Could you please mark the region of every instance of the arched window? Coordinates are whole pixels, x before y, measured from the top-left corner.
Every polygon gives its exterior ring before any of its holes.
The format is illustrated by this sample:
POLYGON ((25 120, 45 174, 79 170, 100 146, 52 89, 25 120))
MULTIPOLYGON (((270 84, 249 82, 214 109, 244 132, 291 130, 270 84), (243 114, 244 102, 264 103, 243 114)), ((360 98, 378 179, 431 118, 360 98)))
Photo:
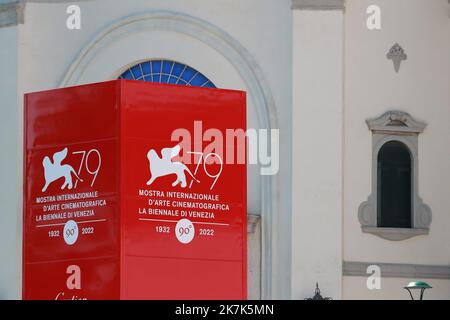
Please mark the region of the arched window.
POLYGON ((144 62, 135 65, 124 72, 119 77, 119 79, 139 80, 151 82, 174 84, 186 86, 193 86, 215 88, 216 86, 200 72, 186 65, 170 60, 158 59, 144 62))
POLYGON ((358 209, 358 217, 363 232, 374 234, 388 240, 400 241, 416 236, 428 234, 432 218, 431 208, 423 202, 418 193, 419 185, 419 151, 419 135, 426 128, 426 124, 413 119, 408 113, 393 110, 385 113, 378 118, 366 120, 367 124, 372 133, 372 141, 371 192, 368 197, 367 201, 362 202, 358 209))
POLYGON ((405 144, 397 141, 390 141, 383 145, 378 153, 377 168, 377 172, 378 206, 377 204, 378 227, 389 228, 412 228, 412 205, 411 196, 412 192, 411 185, 411 167, 411 156, 409 150, 405 144))

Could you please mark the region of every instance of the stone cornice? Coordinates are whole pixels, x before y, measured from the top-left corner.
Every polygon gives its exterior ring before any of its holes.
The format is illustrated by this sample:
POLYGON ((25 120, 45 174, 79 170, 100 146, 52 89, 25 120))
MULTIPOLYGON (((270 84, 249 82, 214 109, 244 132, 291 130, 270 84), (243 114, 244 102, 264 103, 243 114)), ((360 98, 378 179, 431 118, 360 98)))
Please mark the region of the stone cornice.
POLYGON ((294 10, 319 10, 323 11, 336 10, 344 11, 345 9, 345 0, 292 0, 292 4, 291 8, 294 10))
POLYGON ((79 2, 94 1, 92 0, 23 0, 23 2, 34 3, 44 3, 51 4, 66 3, 79 2))
POLYGON ((51 4, 79 2, 91 1, 93 0, 0 0, 0 27, 6 27, 16 25, 20 23, 24 23, 24 8, 27 3, 44 3, 51 4))
POLYGON ((247 232, 250 233, 255 233, 256 229, 257 226, 261 219, 261 217, 260 215, 248 214, 247 217, 247 232))
POLYGON ((426 124, 416 120, 409 114, 405 112, 399 111, 388 111, 379 117, 375 119, 365 120, 370 130, 374 131, 383 132, 397 132, 418 133, 422 133, 426 127, 426 124))
POLYGON ((381 273, 381 277, 388 278, 431 279, 441 279, 450 280, 450 266, 446 265, 429 265, 407 264, 393 263, 371 262, 372 263, 366 262, 344 261, 343 264, 343 276, 350 276, 363 277, 367 278, 370 274, 367 273, 367 268, 372 265, 380 267, 381 273))
POLYGON ((0 27, 6 27, 16 25, 19 23, 23 23, 23 14, 24 2, 17 0, 15 1, 4 1, 0 2, 0 27))

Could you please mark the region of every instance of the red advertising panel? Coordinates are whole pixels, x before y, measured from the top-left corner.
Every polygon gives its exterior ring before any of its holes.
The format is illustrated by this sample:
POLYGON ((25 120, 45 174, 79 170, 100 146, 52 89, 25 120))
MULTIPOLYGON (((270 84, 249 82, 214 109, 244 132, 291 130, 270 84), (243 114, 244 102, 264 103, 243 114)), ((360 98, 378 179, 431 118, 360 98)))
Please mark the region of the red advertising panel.
POLYGON ((243 92, 197 88, 182 90, 175 86, 154 85, 152 90, 143 82, 127 82, 123 89, 122 121, 123 125, 122 155, 123 159, 122 193, 125 197, 123 212, 125 229, 124 235, 123 284, 122 292, 126 298, 142 298, 241 299, 246 297, 245 272, 246 224, 246 164, 225 160, 232 158, 226 152, 245 153, 245 139, 234 139, 234 133, 243 133, 246 127, 245 98, 243 92), (136 278, 134 272, 147 274, 146 278, 136 278))
POLYGON ((90 299, 119 298, 119 228, 120 206, 118 171, 120 167, 119 158, 119 118, 116 82, 61 89, 25 95, 24 191, 23 299, 71 299, 75 297, 90 299), (73 279, 74 285, 69 285, 73 279))
POLYGON ((184 87, 121 80, 27 94, 25 99, 24 264, 23 298, 31 299, 246 299, 246 193, 245 136, 246 125, 245 94, 239 91, 184 87))

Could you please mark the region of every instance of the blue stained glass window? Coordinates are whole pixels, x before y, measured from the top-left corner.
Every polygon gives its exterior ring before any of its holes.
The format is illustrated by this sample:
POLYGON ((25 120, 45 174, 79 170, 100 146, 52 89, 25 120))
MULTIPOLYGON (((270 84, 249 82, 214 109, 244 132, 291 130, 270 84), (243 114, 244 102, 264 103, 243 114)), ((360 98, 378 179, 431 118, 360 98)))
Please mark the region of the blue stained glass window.
POLYGON ((186 86, 196 86, 200 87, 217 88, 208 78, 198 71, 186 65, 174 61, 159 59, 157 60, 152 60, 140 63, 131 67, 120 75, 118 79, 139 80, 153 82, 175 84, 186 86))

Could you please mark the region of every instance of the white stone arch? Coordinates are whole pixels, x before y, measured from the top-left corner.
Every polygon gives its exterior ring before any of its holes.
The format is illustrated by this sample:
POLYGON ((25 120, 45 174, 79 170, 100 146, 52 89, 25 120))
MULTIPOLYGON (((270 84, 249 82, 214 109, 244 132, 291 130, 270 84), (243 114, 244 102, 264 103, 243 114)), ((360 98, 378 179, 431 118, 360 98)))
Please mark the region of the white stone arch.
MULTIPOLYGON (((81 84, 81 83, 113 79, 132 64, 145 60, 144 56, 139 58, 133 57, 126 65, 117 60, 117 65, 106 66, 96 60, 107 47, 114 46, 122 39, 133 36, 138 37, 141 32, 161 32, 169 36, 174 33, 186 35, 197 40, 210 50, 220 53, 216 58, 223 57, 238 73, 246 89, 248 98, 255 107, 260 128, 273 129, 279 128, 274 100, 271 93, 270 88, 258 64, 249 52, 236 40, 224 31, 208 22, 194 17, 179 13, 167 11, 155 11, 122 18, 112 24, 93 38, 78 55, 70 66, 59 85, 61 87, 81 84), (92 78, 93 74, 97 75, 100 79, 92 78)), ((261 299, 267 299, 276 298, 278 293, 277 284, 281 278, 285 276, 276 271, 278 261, 282 260, 278 255, 278 220, 276 215, 278 211, 278 182, 276 176, 261 176, 261 198, 260 202, 261 210, 261 299)), ((208 68, 202 67, 202 61, 198 60, 190 65, 189 61, 184 60, 180 62, 193 66, 211 80, 219 87, 227 87, 227 84, 221 84, 219 79, 208 73, 208 68)), ((163 58, 175 60, 180 60, 166 51, 163 56, 154 56, 151 58, 163 58)), ((155 51, 165 45, 155 46, 155 51)))

